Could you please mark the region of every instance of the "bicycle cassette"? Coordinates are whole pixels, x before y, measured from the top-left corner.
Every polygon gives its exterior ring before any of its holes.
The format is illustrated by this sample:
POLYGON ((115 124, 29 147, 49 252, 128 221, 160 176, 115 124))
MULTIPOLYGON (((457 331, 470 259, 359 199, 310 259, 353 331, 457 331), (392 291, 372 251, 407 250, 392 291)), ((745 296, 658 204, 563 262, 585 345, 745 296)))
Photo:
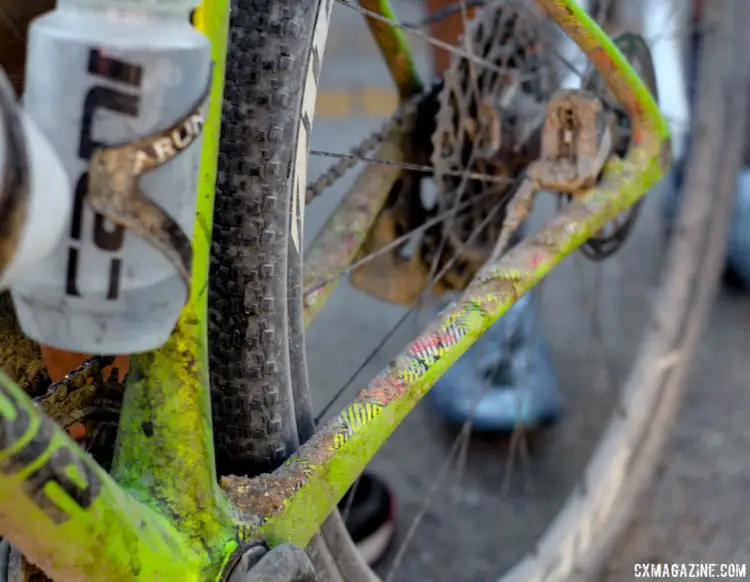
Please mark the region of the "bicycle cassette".
POLYGON ((559 71, 553 61, 554 45, 560 37, 550 20, 523 0, 501 0, 484 7, 468 25, 462 47, 480 62, 472 62, 454 53, 451 66, 444 76, 431 136, 431 157, 436 188, 436 205, 428 209, 419 198, 419 183, 394 193, 390 204, 381 211, 362 248, 362 254, 378 253, 378 257, 354 271, 350 280, 356 288, 389 302, 411 305, 437 274, 431 290, 436 293, 464 289, 490 255, 503 222, 503 206, 514 192, 513 184, 529 163, 537 157, 546 101, 558 84, 559 71), (444 215, 449 217, 425 229, 415 250, 408 256, 404 254, 404 245, 385 251, 384 247, 406 232, 424 225, 427 220, 444 215))

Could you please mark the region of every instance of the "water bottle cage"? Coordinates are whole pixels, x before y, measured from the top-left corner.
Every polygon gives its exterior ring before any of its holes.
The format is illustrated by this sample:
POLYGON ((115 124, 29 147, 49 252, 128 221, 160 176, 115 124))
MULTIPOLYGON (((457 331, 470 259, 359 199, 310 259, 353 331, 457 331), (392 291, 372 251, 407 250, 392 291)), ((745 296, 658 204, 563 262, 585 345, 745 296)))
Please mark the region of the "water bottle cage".
POLYGON ((87 200, 90 206, 99 214, 139 236, 164 255, 177 271, 189 290, 192 262, 192 245, 190 239, 176 221, 165 212, 163 208, 145 196, 139 187, 140 176, 162 166, 190 147, 200 135, 203 128, 210 86, 210 79, 206 90, 196 104, 189 112, 170 127, 133 142, 100 148, 92 156, 89 171, 87 200))
POLYGON ((30 182, 28 158, 22 122, 10 83, 4 73, 0 70, 0 115, 2 119, 4 161, 0 176, 0 276, 14 257, 26 221, 30 182))

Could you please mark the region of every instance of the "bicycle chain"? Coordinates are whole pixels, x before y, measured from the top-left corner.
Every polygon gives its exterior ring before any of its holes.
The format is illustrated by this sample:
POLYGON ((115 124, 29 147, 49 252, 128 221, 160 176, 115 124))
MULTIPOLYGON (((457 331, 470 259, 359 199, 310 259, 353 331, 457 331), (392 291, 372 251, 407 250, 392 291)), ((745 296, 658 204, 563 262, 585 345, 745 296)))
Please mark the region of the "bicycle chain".
POLYGON ((78 442, 86 450, 107 470, 111 463, 115 439, 124 393, 124 382, 120 381, 118 368, 112 368, 105 379, 105 370, 115 362, 115 356, 94 356, 50 386, 46 393, 36 398, 35 403, 64 429, 69 430, 76 424, 84 425, 85 430, 78 442))
MULTIPOLYGON (((306 192, 306 203, 309 203, 326 189, 333 185, 358 163, 363 160, 373 162, 365 157, 382 144, 393 131, 407 130, 407 126, 419 111, 421 106, 434 95, 436 89, 442 82, 439 78, 428 88, 413 96, 403 103, 381 127, 363 140, 357 145, 350 149, 348 154, 343 154, 338 161, 333 164, 315 180, 308 184, 306 192)), ((400 163, 383 160, 385 164, 401 165, 400 163)))

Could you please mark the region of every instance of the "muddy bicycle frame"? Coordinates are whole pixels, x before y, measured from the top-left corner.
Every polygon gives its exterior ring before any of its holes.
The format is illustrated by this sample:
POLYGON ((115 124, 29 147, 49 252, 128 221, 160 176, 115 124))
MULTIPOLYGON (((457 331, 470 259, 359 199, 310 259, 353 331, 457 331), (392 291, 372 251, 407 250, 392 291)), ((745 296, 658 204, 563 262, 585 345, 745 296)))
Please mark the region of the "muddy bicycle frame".
MULTIPOLYGON (((53 579, 97 582, 128 580, 216 580, 232 554, 248 541, 262 536, 271 546, 285 541, 305 546, 377 450, 438 378, 516 301, 607 222, 636 202, 662 177, 672 160, 669 130, 647 88, 606 35, 573 0, 536 0, 593 61, 633 121, 631 149, 625 159, 610 162, 600 183, 553 218, 540 232, 526 239, 495 264, 487 264, 469 288, 332 421, 322 428, 274 473, 254 480, 236 478, 217 480, 214 459, 207 360, 207 290, 210 238, 230 0, 206 0, 196 13, 195 25, 210 38, 215 65, 210 104, 203 145, 191 296, 169 341, 161 349, 132 357, 111 475, 101 468, 6 375, 0 376, 0 532, 53 579), (425 354, 424 341, 436 348, 425 354)), ((370 167, 364 173, 379 171, 378 192, 350 192, 349 197, 368 195, 370 216, 357 221, 359 230, 333 259, 314 245, 308 253, 306 269, 323 266, 336 272, 354 257, 366 233, 396 176, 370 167)), ((421 88, 402 30, 372 21, 371 28, 403 99, 421 88)), ((329 221, 331 237, 353 228, 345 201, 329 221)), ((313 318, 331 291, 332 283, 306 299, 306 322, 313 318)), ((392 135, 376 157, 402 158, 399 135, 392 135)), ((388 0, 360 0, 361 6, 393 18, 388 0)))

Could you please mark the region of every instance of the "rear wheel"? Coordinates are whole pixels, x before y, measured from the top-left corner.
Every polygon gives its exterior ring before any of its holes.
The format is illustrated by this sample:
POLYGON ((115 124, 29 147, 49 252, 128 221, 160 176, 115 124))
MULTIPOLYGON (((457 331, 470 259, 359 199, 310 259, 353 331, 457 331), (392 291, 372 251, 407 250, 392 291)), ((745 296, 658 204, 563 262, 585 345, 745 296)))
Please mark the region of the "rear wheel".
MULTIPOLYGON (((275 467, 311 434, 312 418, 302 333, 301 238, 307 159, 319 74, 332 6, 331 1, 237 0, 232 16, 219 177, 212 252, 210 351, 217 460, 220 473, 255 475, 275 467)), ((595 573, 625 525, 637 499, 651 478, 681 394, 681 387, 716 286, 744 136, 748 79, 739 60, 748 50, 742 28, 750 21, 750 6, 741 0, 723 0, 705 11, 708 36, 701 56, 702 80, 696 125, 702 140, 694 143, 680 225, 670 243, 661 274, 643 273, 641 255, 652 252, 657 237, 636 231, 629 259, 623 262, 651 281, 645 286, 647 297, 631 297, 628 301, 649 306, 639 320, 639 346, 625 370, 603 372, 620 379, 617 395, 606 409, 608 418, 574 488, 532 549, 503 578, 509 580, 567 580, 595 573)), ((334 513, 308 548, 322 580, 378 579, 357 554, 338 512, 334 513)), ((647 204, 642 214, 654 214, 653 204, 647 204)), ((565 330, 568 338, 582 330, 565 330)), ((566 309, 559 298, 557 308, 566 309)))

